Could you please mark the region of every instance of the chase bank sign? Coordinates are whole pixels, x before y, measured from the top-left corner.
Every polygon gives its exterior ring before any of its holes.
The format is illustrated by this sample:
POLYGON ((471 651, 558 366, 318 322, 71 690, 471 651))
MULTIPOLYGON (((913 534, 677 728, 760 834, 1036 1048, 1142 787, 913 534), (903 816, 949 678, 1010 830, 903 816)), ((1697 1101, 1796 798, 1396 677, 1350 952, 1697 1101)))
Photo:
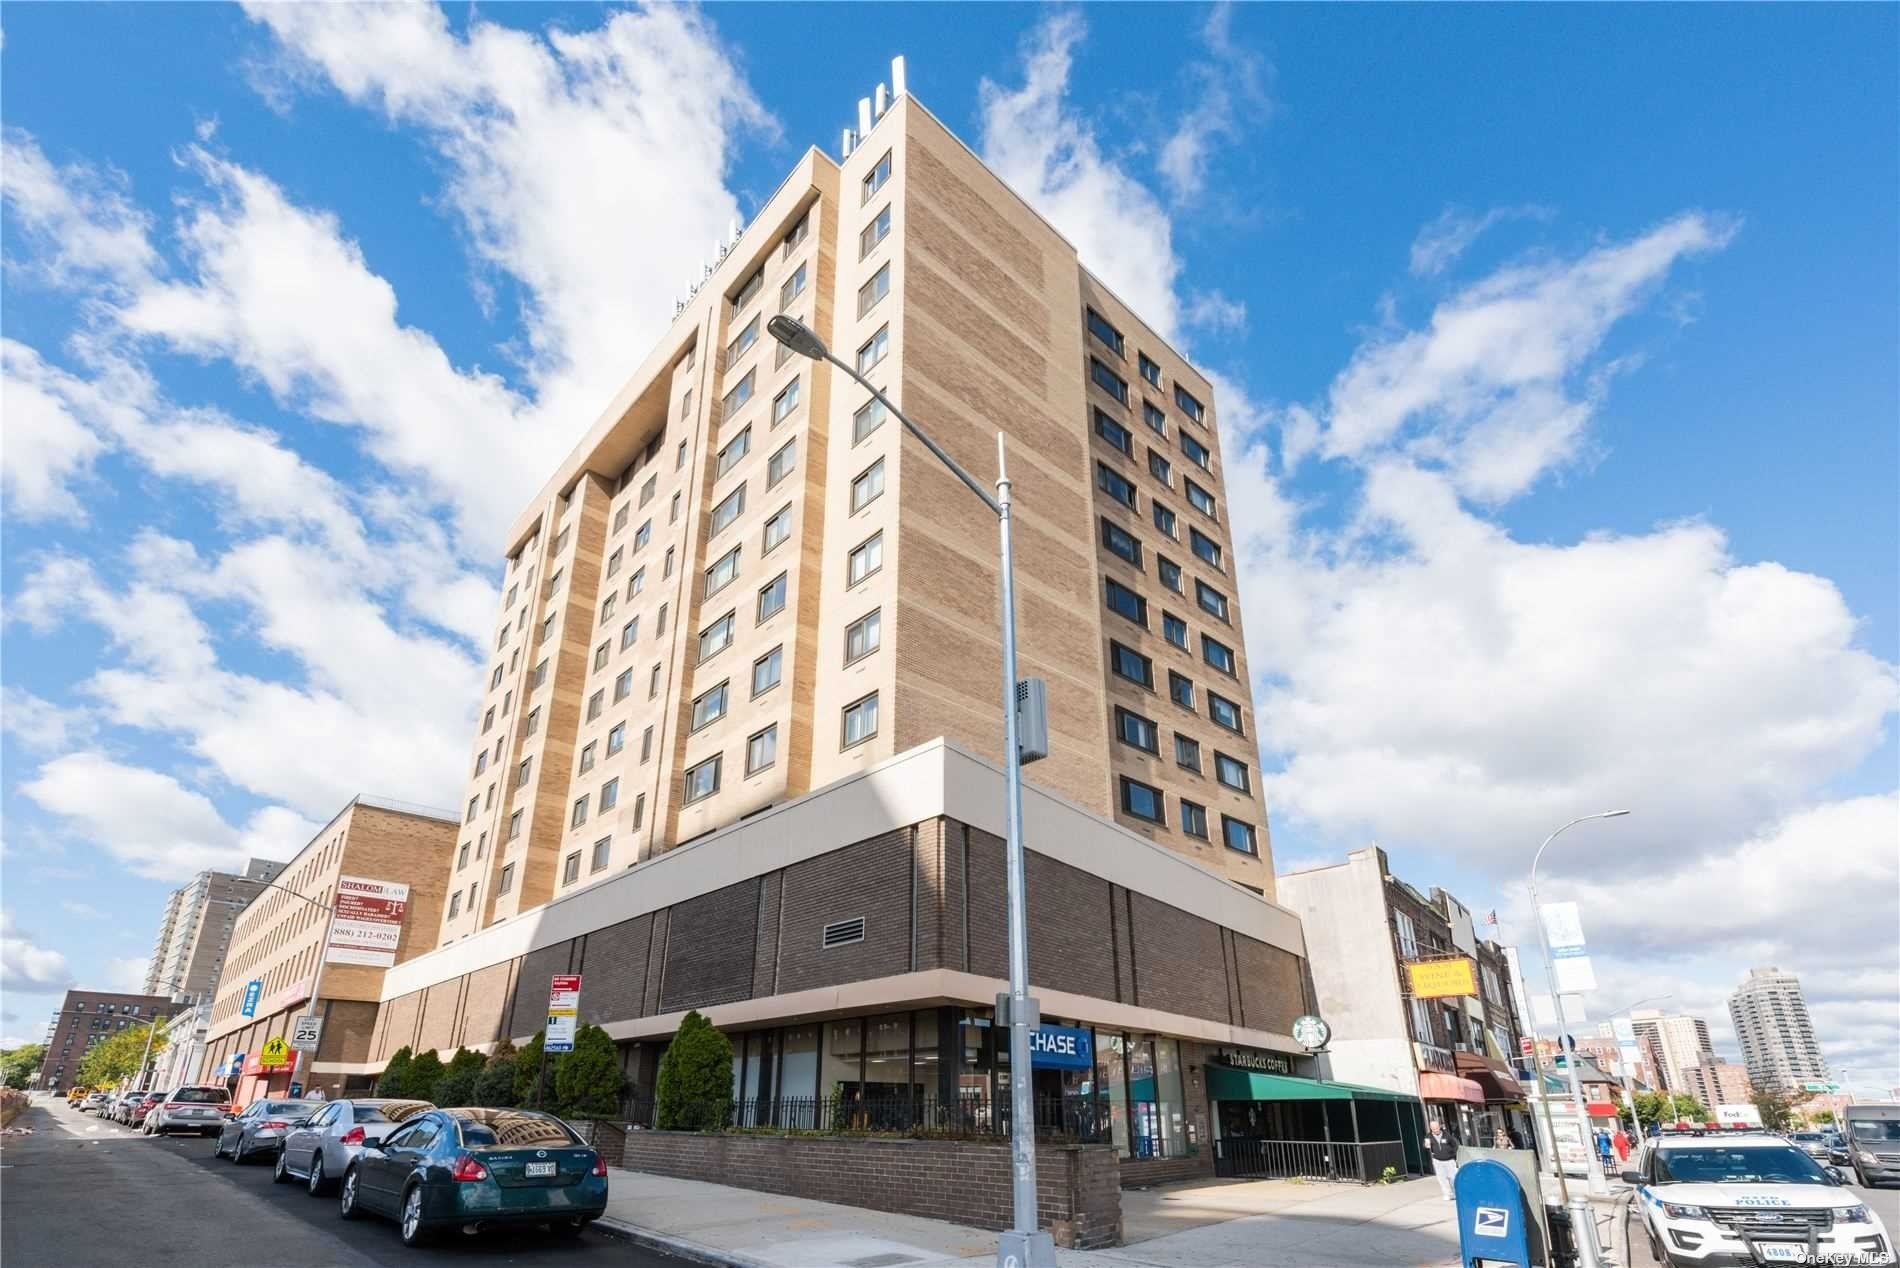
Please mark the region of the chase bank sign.
POLYGON ((1086 1070, 1093 1068, 1092 1033, 1086 1029, 1045 1025, 1030 1034, 1030 1047, 1033 1067, 1040 1068, 1086 1070))

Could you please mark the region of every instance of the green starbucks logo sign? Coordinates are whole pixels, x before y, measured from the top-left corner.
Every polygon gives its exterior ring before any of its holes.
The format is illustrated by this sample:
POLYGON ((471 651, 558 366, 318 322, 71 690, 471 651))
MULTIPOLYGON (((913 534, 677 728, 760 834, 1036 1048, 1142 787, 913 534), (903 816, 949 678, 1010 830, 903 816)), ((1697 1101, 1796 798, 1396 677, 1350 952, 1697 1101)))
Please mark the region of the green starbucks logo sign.
POLYGON ((1310 1052, 1317 1052, 1325 1047, 1330 1038, 1330 1026, 1319 1017, 1314 1015, 1303 1015, 1294 1021, 1291 1032, 1294 1039, 1310 1052))

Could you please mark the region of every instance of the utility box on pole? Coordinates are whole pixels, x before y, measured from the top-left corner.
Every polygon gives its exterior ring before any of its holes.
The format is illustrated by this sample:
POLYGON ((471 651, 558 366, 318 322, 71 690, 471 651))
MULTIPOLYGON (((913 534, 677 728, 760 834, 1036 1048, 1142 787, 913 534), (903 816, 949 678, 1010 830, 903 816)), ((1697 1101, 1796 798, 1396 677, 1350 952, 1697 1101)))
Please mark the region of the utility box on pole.
POLYGON ((1038 678, 1018 680, 1016 692, 1017 725, 1019 760, 1025 765, 1048 756, 1048 720, 1045 682, 1038 678))

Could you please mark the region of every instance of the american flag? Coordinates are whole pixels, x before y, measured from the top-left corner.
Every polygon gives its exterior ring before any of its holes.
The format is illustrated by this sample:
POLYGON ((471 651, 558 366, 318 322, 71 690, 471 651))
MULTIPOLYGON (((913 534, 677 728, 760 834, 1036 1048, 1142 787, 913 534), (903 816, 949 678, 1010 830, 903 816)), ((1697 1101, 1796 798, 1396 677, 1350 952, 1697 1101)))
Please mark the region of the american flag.
POLYGON ((1485 921, 1486 925, 1496 928, 1499 924, 1498 916, 1495 909, 1491 909, 1488 914, 1485 921))

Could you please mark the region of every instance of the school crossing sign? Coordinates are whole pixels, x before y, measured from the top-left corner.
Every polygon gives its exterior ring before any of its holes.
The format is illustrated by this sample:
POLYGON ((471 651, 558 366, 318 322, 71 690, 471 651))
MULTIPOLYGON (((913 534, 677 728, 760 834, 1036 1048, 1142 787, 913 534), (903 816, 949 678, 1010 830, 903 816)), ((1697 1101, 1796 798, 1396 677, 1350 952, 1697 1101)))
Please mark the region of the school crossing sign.
POLYGON ((259 1055, 259 1064, 266 1069, 286 1066, 291 1060, 291 1048, 283 1035, 270 1037, 264 1044, 259 1055))

